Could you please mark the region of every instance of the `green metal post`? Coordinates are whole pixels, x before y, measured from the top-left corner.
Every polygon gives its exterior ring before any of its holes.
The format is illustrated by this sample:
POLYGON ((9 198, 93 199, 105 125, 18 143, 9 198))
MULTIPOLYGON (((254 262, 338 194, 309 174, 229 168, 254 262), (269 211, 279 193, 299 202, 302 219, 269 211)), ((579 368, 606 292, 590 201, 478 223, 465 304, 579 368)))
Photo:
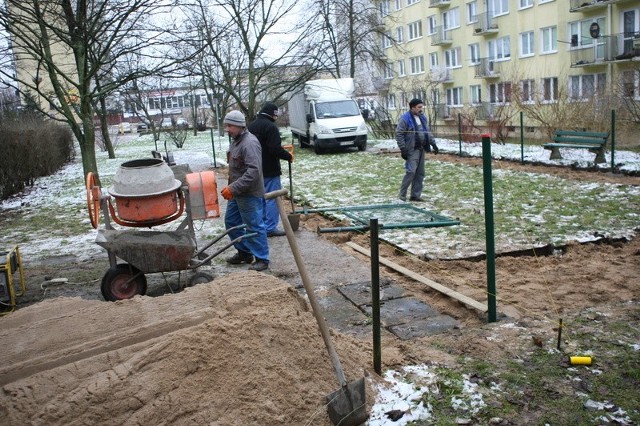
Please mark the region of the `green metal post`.
POLYGON ((214 139, 213 129, 210 129, 211 138, 213 154, 213 162, 214 168, 217 167, 216 158, 216 153, 214 139))
POLYGON ((374 371, 381 376, 381 341, 380 318, 380 297, 379 260, 378 219, 373 217, 370 221, 370 234, 371 256, 371 277, 372 299, 373 338, 373 357, 374 371))
POLYGON ((524 164, 524 140, 523 121, 523 113, 524 112, 520 111, 520 135, 521 155, 521 164, 524 164))
POLYGON ((487 286, 488 304, 488 322, 497 322, 496 295, 495 250, 494 227, 493 202, 492 185, 491 146, 490 135, 483 133, 482 138, 483 172, 484 188, 485 221, 486 243, 487 286))
POLYGON ((615 110, 612 110, 611 113, 611 171, 614 172, 615 168, 615 163, 614 159, 615 155, 615 110))
POLYGON ((461 115, 462 114, 458 113, 458 125, 459 145, 459 156, 462 156, 462 128, 461 115))

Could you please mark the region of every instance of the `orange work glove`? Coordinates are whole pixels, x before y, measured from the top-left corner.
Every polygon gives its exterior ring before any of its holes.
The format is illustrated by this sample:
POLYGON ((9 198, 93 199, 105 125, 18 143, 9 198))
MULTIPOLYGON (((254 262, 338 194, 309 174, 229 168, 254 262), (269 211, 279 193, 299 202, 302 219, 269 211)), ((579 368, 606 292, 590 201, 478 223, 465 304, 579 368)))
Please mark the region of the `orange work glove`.
POLYGON ((229 186, 225 186, 221 191, 221 195, 227 200, 231 200, 233 197, 232 191, 230 190, 229 186))
POLYGON ((292 150, 290 153, 291 157, 289 161, 291 164, 294 160, 294 155, 292 150))
POLYGON ((294 149, 293 145, 289 144, 287 145, 283 145, 283 147, 291 156, 292 157, 288 160, 291 164, 294 160, 294 149))

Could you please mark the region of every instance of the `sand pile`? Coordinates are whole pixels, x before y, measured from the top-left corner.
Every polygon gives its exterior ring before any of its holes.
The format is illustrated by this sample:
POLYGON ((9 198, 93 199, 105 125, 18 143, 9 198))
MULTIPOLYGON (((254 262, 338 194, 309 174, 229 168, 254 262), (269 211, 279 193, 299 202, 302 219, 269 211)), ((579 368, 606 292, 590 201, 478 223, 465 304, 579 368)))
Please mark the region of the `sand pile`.
MULTIPOLYGON (((143 297, 112 303, 70 298, 53 299, 22 309, 1 319, 0 378, 0 416, 4 424, 65 425, 88 424, 137 424, 278 425, 289 424, 330 425, 323 398, 339 386, 314 318, 307 305, 290 286, 274 277, 258 273, 242 272, 188 289, 181 293, 154 298, 143 297)), ((342 335, 333 335, 348 380, 360 378, 371 356, 367 344, 342 335)))

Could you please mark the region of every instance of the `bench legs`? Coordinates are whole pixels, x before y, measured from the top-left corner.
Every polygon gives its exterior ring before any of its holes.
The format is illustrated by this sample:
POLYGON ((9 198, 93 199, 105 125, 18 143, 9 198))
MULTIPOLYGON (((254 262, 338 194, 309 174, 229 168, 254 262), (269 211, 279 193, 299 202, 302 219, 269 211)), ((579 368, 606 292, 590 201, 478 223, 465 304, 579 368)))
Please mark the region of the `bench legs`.
POLYGON ((606 162, 605 156, 604 153, 604 149, 597 149, 599 150, 595 150, 596 154, 595 161, 596 164, 601 164, 606 162))
POLYGON ((562 159, 559 148, 557 147, 551 147, 550 150, 551 148, 550 158, 551 160, 562 159))

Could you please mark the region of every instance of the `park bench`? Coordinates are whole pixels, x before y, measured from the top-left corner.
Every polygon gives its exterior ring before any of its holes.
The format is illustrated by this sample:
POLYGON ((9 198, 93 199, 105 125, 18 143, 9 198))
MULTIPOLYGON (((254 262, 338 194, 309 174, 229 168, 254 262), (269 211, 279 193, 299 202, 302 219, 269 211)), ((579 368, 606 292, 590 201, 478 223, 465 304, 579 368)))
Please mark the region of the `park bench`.
POLYGON ((560 148, 586 149, 596 154, 595 161, 596 164, 605 163, 604 149, 609 136, 609 132, 568 131, 566 130, 556 130, 554 135, 553 142, 543 144, 544 149, 551 149, 550 159, 562 159, 560 148))

